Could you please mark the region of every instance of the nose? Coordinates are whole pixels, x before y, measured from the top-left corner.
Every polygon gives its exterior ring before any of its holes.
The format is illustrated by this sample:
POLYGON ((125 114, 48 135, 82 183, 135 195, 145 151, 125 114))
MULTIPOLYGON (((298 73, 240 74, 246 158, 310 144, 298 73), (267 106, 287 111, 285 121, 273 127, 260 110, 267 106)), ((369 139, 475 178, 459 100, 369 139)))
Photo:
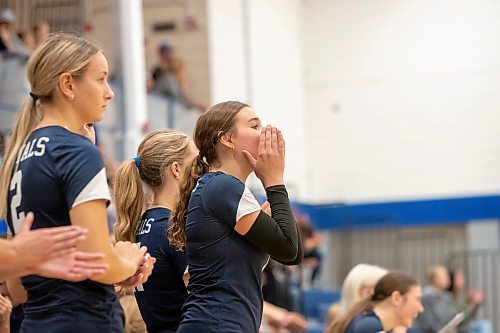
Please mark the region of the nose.
POLYGON ((107 88, 105 94, 105 98, 106 100, 110 100, 114 98, 114 93, 109 84, 110 83, 106 83, 107 88))
POLYGON ((422 303, 419 303, 419 313, 422 313, 424 310, 424 305, 423 307, 422 303))

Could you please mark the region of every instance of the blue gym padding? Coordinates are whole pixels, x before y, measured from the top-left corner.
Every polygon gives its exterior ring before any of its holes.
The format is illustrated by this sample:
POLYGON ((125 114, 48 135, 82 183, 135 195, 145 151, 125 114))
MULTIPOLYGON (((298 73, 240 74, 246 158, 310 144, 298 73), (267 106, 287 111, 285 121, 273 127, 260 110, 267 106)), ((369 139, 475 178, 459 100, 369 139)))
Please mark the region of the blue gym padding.
POLYGON ((387 202, 355 204, 335 204, 315 205, 295 203, 294 207, 302 213, 307 214, 318 229, 328 230, 351 229, 411 226, 458 223, 475 220, 496 219, 500 218, 500 194, 491 196, 485 196, 454 198, 387 202))
POLYGON ((316 320, 323 323, 327 312, 330 305, 339 301, 340 299, 340 291, 335 290, 313 289, 303 291, 304 309, 305 315, 308 320, 316 320))

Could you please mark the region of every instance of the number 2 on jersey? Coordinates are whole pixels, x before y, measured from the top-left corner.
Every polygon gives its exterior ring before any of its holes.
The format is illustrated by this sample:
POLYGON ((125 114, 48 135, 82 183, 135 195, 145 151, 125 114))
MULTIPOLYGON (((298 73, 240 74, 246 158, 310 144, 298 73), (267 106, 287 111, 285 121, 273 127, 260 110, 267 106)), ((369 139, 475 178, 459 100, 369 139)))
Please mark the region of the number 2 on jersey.
POLYGON ((15 172, 15 173, 11 181, 10 188, 11 191, 15 190, 15 193, 12 198, 10 207, 11 209, 11 215, 14 231, 15 234, 20 228, 21 223, 25 217, 25 212, 19 212, 18 214, 18 209, 21 204, 22 196, 21 187, 22 173, 21 169, 15 172))

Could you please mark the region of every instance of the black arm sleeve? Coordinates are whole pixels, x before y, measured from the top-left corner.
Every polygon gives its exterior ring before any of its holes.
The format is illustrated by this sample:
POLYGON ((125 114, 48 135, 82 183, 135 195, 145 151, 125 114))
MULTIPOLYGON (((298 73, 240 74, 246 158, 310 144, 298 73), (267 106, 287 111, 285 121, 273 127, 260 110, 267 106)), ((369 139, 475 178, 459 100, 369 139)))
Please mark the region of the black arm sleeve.
POLYGON ((274 260, 282 264, 291 266, 300 264, 304 257, 302 239, 301 240, 301 235, 298 228, 298 224, 296 227, 297 231, 298 245, 298 250, 297 255, 295 259, 291 261, 285 261, 272 257, 274 260))
POLYGON ((276 185, 266 189, 267 196, 271 207, 272 217, 261 211, 254 223, 245 236, 249 240, 256 246, 270 254, 273 258, 281 263, 289 265, 295 265, 301 262, 303 258, 302 246, 297 224, 293 216, 286 189, 284 185, 276 185))

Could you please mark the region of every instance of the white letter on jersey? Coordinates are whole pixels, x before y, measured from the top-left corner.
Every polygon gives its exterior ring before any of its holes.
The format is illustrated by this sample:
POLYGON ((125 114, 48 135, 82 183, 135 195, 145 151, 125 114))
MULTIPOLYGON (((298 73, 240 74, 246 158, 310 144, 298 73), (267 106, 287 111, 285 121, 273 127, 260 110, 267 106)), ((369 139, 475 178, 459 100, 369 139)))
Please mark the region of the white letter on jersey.
POLYGON ((47 137, 43 137, 39 139, 36 146, 37 146, 38 150, 39 151, 35 151, 34 154, 36 156, 43 156, 45 152, 46 146, 45 148, 45 143, 49 142, 49 138, 47 137))

